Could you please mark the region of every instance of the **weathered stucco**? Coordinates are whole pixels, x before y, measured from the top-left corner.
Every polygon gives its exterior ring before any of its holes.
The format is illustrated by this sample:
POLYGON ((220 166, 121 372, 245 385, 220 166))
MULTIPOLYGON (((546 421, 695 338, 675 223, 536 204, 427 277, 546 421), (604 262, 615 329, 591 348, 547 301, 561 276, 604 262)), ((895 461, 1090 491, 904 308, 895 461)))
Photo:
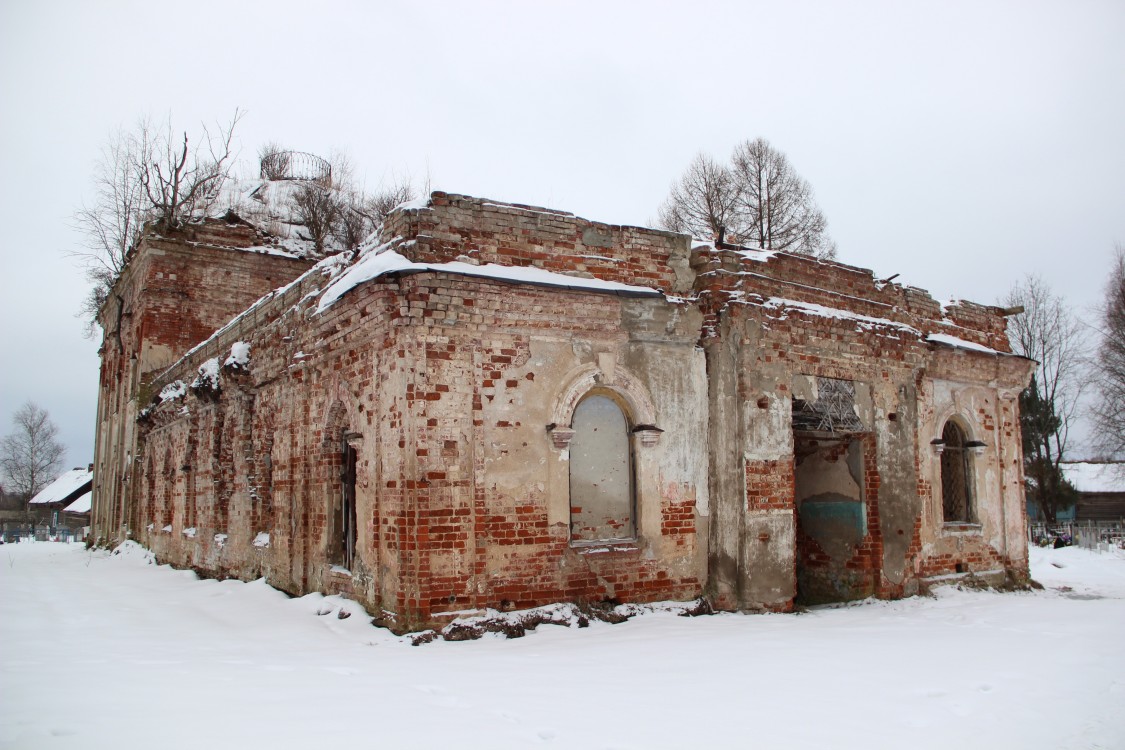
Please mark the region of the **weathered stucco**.
POLYGON ((189 353, 188 349, 271 288, 297 278, 308 262, 272 260, 215 239, 241 228, 209 226, 210 245, 165 238, 143 242, 116 288, 132 315, 206 306, 210 317, 187 328, 122 326, 121 343, 107 307, 95 490, 95 525, 104 539, 130 534, 155 550, 160 559, 218 576, 265 577, 284 591, 344 591, 400 631, 439 622, 465 609, 526 607, 556 601, 645 601, 706 596, 719 608, 784 611, 804 603, 908 595, 932 579, 957 575, 1026 576, 1017 402, 1030 371, 1029 361, 1009 355, 1000 310, 963 303, 945 311, 922 291, 878 282, 869 271, 797 256, 724 247, 695 247, 682 235, 589 222, 568 214, 435 193, 428 205, 395 210, 382 228, 381 245, 438 269, 381 275, 356 286, 324 310, 317 302, 334 268, 315 268, 189 353), (575 408, 597 395, 621 413, 612 440, 633 490, 594 523, 582 515, 600 503, 598 492, 577 494, 571 476, 601 475, 575 433, 575 408), (932 442, 953 418, 973 441, 973 522, 948 524, 942 515, 940 459, 932 442), (440 269, 452 262, 529 267, 651 289, 627 294, 506 281, 440 269), (228 302, 193 299, 200 283, 228 302), (926 339, 937 332, 968 343, 961 348, 926 339), (235 362, 235 344, 249 347, 249 361, 235 362), (354 553, 346 530, 354 514, 354 553))

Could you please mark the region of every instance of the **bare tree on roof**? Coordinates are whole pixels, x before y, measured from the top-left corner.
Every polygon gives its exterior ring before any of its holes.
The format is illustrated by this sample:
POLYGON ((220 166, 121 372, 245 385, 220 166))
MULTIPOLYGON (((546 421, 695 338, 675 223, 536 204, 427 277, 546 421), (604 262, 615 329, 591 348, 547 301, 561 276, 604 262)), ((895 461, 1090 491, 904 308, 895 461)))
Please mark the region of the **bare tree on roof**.
POLYGON ((50 419, 47 411, 28 400, 13 416, 14 431, 0 441, 0 469, 8 481, 8 489, 31 498, 58 475, 65 449, 57 439, 58 429, 50 419))
POLYGON ((232 158, 232 135, 242 113, 236 110, 230 122, 212 130, 203 125, 201 138, 191 140, 185 130, 181 141, 172 127, 170 118, 161 125, 142 119, 132 131, 120 130, 112 135, 103 149, 94 171, 94 199, 74 214, 75 225, 84 237, 83 247, 70 253, 84 265, 91 288, 79 313, 87 322, 87 335, 93 334, 98 315, 147 223, 153 222, 160 231, 174 230, 199 210, 207 207, 228 175, 232 158))
POLYGON ((323 254, 327 240, 331 237, 345 207, 344 203, 338 191, 313 181, 306 181, 294 193, 292 198, 294 210, 307 231, 317 254, 323 254))
POLYGON ((124 267, 131 250, 136 243, 149 213, 136 169, 136 139, 133 133, 118 130, 103 148, 94 173, 94 198, 92 203, 84 205, 74 216, 75 224, 84 236, 84 247, 71 253, 84 265, 91 288, 83 303, 80 314, 87 322, 87 334, 92 336, 98 312, 108 297, 110 289, 124 267))
POLYGON ((836 246, 827 233, 827 221, 815 201, 811 187, 793 168, 787 157, 762 138, 737 145, 729 165, 721 164, 700 153, 672 188, 659 213, 659 221, 664 228, 689 233, 702 238, 716 240, 723 234, 730 241, 771 249, 805 254, 823 258, 835 258, 836 246))
MULTIPOLYGON (((292 204, 296 215, 305 228, 318 254, 326 251, 329 240, 333 240, 338 248, 348 251, 355 250, 378 227, 393 208, 416 197, 417 193, 410 178, 396 178, 368 196, 357 186, 349 157, 341 151, 334 151, 330 158, 331 170, 330 184, 307 180, 293 195, 292 204)), ((269 147, 277 150, 276 144, 269 147)))
POLYGON ((172 231, 214 201, 223 182, 228 177, 233 157, 232 144, 234 130, 242 115, 237 109, 229 123, 217 125, 214 130, 202 125, 202 134, 193 145, 186 130, 181 139, 169 120, 158 127, 147 121, 141 123, 136 139, 137 149, 134 153, 136 173, 153 214, 157 230, 172 231))

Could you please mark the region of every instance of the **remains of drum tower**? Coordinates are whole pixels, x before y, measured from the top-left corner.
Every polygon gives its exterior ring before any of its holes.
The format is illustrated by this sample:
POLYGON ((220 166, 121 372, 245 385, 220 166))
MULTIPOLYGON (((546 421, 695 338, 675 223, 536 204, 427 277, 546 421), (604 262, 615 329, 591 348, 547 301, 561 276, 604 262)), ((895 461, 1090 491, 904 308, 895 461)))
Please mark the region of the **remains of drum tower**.
POLYGON ((1035 364, 1010 353, 1003 309, 964 302, 943 306, 919 289, 879 280, 868 270, 792 254, 707 242, 664 231, 599 223, 558 211, 439 192, 394 210, 359 250, 316 257, 309 245, 253 204, 281 200, 287 184, 263 181, 221 216, 204 217, 165 237, 149 231, 134 250, 105 307, 92 523, 103 544, 133 537, 163 561, 219 577, 257 578, 289 593, 344 592, 399 632, 438 625, 467 610, 520 609, 556 602, 646 602, 704 597, 718 610, 787 611, 804 604, 910 596, 934 580, 971 576, 991 581, 1027 579, 1018 398, 1035 364))

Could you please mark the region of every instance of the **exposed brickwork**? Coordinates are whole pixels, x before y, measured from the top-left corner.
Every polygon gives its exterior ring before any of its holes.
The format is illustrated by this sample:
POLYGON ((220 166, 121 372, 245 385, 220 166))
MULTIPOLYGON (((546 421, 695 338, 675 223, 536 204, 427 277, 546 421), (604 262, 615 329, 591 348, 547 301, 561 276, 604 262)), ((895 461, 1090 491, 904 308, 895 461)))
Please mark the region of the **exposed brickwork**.
POLYGON ((749 461, 745 462, 746 488, 746 505, 748 511, 777 510, 792 510, 794 501, 793 478, 793 460, 771 460, 769 461, 749 461))
POLYGON ((101 534, 112 534, 118 519, 164 560, 219 576, 265 577, 287 592, 338 591, 356 598, 399 631, 431 624, 465 609, 526 607, 557 601, 648 601, 709 595, 720 607, 789 612, 799 598, 797 569, 849 577, 849 595, 900 596, 914 591, 923 577, 993 567, 1027 569, 1008 531, 1018 507, 1018 430, 1010 395, 1028 374, 1026 361, 925 342, 933 332, 1007 351, 998 309, 964 303, 945 311, 923 291, 878 282, 869 271, 789 255, 695 249, 684 236, 586 221, 563 213, 435 192, 428 207, 396 210, 382 229, 387 245, 416 262, 519 265, 649 287, 669 296, 638 299, 447 273, 389 274, 358 285, 326 310, 316 310, 325 279, 314 272, 256 307, 196 350, 183 354, 263 293, 295 277, 308 264, 244 251, 259 240, 242 225, 199 227, 191 238, 148 239, 118 286, 125 301, 120 346, 114 325, 107 326, 100 421, 101 534), (811 377, 855 382, 862 454, 863 535, 841 563, 802 530, 796 508, 792 400, 811 377), (572 538, 569 477, 572 410, 586 393, 609 394, 627 417, 635 484, 633 517, 620 519, 628 538, 584 542, 572 538), (953 413, 986 445, 979 474, 1004 480, 979 489, 980 524, 955 530, 940 524, 940 480, 929 442, 953 413), (223 364, 237 341, 250 344, 249 366, 222 365, 217 386, 188 388, 182 397, 153 401, 160 388, 178 381, 190 386, 209 359, 223 364), (356 558, 342 571, 346 445, 355 450, 356 558), (109 485, 131 501, 124 516, 110 499, 109 485), (152 407, 137 423, 137 405, 152 407))

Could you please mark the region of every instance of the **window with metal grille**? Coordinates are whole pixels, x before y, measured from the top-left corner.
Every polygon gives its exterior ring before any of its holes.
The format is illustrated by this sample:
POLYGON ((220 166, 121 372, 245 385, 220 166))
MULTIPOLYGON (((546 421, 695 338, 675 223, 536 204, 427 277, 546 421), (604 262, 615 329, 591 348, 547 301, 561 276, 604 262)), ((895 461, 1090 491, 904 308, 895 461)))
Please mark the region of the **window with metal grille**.
POLYGON ((943 510, 943 520, 947 523, 972 523, 972 498, 973 494, 971 457, 964 431, 952 420, 946 423, 942 433, 941 472, 943 510))

